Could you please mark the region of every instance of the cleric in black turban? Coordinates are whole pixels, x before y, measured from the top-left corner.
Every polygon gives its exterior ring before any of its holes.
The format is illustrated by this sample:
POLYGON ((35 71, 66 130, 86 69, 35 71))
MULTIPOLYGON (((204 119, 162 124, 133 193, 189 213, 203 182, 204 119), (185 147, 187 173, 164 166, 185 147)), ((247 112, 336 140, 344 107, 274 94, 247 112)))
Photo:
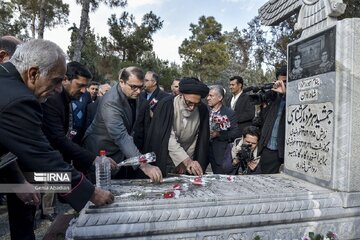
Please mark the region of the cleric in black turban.
POLYGON ((197 94, 201 96, 201 98, 205 98, 208 94, 209 92, 209 88, 203 83, 196 78, 189 78, 185 77, 187 78, 182 78, 179 84, 179 90, 181 93, 190 94, 197 94))
POLYGON ((153 116, 149 130, 146 137, 145 143, 144 152, 155 152, 156 156, 156 164, 161 170, 164 177, 169 173, 186 173, 196 175, 200 175, 205 172, 208 163, 209 127, 209 115, 207 106, 200 100, 209 94, 209 88, 203 83, 197 79, 188 77, 182 78, 179 84, 179 95, 162 99, 158 104, 153 116), (185 139, 181 140, 182 133, 180 132, 188 131, 192 128, 194 129, 192 136, 188 138, 189 141, 185 139), (175 145, 178 144, 180 151, 178 155, 170 145, 176 140, 175 145), (184 118, 188 120, 188 125, 181 126, 184 118), (195 147, 195 150, 189 146, 189 142, 195 147), (194 121, 197 124, 193 125, 194 121))

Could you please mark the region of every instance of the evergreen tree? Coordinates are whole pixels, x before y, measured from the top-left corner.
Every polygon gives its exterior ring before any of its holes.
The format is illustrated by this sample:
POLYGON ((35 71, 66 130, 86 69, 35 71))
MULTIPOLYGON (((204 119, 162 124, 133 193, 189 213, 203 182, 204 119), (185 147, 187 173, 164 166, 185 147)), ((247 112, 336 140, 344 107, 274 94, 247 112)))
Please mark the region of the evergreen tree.
POLYGON ((95 11, 99 6, 99 4, 103 2, 105 4, 111 7, 122 7, 126 6, 127 2, 127 0, 76 0, 77 4, 81 4, 82 8, 79 28, 77 32, 73 57, 72 59, 75 61, 80 61, 81 57, 82 48, 84 44, 84 41, 86 30, 89 24, 89 14, 90 10, 95 11))
POLYGON ((221 33, 222 25, 216 21, 214 17, 210 16, 210 17, 201 16, 199 19, 198 24, 190 24, 190 30, 192 34, 189 38, 184 40, 179 48, 179 53, 181 58, 184 59, 183 64, 183 68, 184 74, 197 77, 203 81, 209 83, 213 83, 217 81, 220 76, 222 71, 228 66, 229 58, 225 43, 226 37, 221 33))

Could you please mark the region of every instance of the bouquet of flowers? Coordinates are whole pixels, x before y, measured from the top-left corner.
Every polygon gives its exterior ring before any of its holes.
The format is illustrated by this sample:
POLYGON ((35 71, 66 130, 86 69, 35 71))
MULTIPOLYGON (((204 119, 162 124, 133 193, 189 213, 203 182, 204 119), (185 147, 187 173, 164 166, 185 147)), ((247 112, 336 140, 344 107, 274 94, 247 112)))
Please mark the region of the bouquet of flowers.
POLYGON ((210 125, 210 130, 215 131, 225 131, 230 128, 230 121, 227 115, 222 115, 214 114, 211 116, 210 125))

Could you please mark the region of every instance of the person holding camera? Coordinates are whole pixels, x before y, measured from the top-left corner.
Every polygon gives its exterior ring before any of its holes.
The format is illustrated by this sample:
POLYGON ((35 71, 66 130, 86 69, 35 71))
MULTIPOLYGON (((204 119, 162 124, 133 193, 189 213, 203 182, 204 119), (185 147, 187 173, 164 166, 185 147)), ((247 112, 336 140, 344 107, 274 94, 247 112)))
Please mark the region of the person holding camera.
POLYGON ((242 138, 235 139, 233 147, 231 152, 232 158, 233 171, 232 174, 236 175, 241 174, 239 175, 261 174, 260 158, 258 155, 258 142, 260 138, 260 131, 258 127, 253 126, 249 126, 244 128, 242 138))
POLYGON ((270 89, 274 96, 271 101, 268 102, 265 107, 263 107, 259 115, 260 121, 262 123, 261 132, 258 149, 261 157, 261 170, 263 174, 270 174, 279 173, 280 166, 284 161, 285 133, 285 117, 286 95, 285 97, 286 90, 287 68, 288 67, 284 66, 277 70, 276 75, 277 79, 274 84, 275 88, 270 89))

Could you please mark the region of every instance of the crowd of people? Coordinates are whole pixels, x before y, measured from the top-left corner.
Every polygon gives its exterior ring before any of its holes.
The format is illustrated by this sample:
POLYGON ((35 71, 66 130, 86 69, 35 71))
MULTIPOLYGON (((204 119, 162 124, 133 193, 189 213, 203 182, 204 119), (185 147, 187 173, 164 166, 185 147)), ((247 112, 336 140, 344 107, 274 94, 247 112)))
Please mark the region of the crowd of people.
POLYGON ((53 205, 56 198, 53 193, 40 194, 34 190, 22 173, 27 172, 72 172, 71 190, 66 193, 57 194, 57 198, 70 204, 76 211, 80 211, 89 200, 97 206, 113 203, 114 197, 112 193, 94 186, 95 163, 99 158, 99 151, 104 149, 111 166, 113 179, 150 178, 152 182, 159 182, 170 173, 185 174, 201 176, 209 170, 216 174, 267 174, 278 173, 284 158, 286 67, 277 70, 277 79, 271 92, 270 100, 260 104, 260 111, 256 111, 255 103, 249 94, 243 91, 245 82, 241 76, 234 76, 229 79, 230 96, 226 96, 224 86, 217 85, 209 86, 194 77, 186 77, 174 79, 169 94, 160 88, 161 77, 153 71, 145 72, 137 67, 131 66, 120 70, 117 83, 112 87, 108 84, 101 85, 93 80, 93 75, 86 66, 78 62, 66 62, 66 55, 57 45, 49 41, 37 39, 23 43, 14 37, 7 36, 0 39, 0 79, 3 83, 0 89, 0 175, 3 183, 18 183, 27 188, 23 192, 7 193, 7 201, 11 234, 11 239, 34 239, 33 226, 36 209, 40 202, 44 216, 54 214, 53 205), (137 167, 117 167, 117 163, 146 152, 156 152, 156 164, 142 163, 137 167))

